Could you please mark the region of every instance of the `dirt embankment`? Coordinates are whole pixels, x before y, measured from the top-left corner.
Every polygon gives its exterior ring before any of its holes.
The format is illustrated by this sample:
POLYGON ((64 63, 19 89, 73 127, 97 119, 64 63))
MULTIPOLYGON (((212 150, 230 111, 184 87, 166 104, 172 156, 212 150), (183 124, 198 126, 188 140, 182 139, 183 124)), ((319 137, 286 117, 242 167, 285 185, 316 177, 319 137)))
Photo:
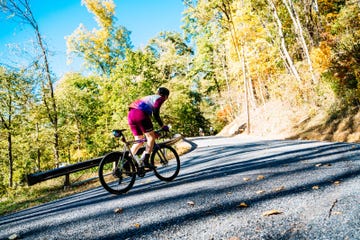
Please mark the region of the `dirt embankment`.
MULTIPOLYGON (((266 138, 279 139, 292 139, 313 140, 339 142, 360 142, 360 110, 350 112, 352 113, 334 115, 322 110, 310 110, 304 106, 294 108, 289 106, 282 102, 272 102, 250 113, 250 135, 261 136, 266 138)), ((238 134, 247 134, 246 121, 246 116, 242 115, 224 128, 219 134, 221 136, 232 136, 238 134)))

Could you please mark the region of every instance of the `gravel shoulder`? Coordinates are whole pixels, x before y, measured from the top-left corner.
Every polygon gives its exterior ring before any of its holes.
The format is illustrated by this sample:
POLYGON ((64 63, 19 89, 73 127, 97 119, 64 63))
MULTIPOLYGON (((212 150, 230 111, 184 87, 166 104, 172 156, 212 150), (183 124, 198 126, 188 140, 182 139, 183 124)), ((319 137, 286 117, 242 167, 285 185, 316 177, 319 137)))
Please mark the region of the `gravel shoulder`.
POLYGON ((129 193, 119 196, 111 195, 100 187, 59 200, 0 218, 0 239, 8 239, 11 235, 23 239, 233 239, 360 239, 360 144, 307 141, 275 140, 236 136, 231 138, 223 137, 207 137, 186 139, 193 149, 181 157, 182 167, 180 174, 175 181, 168 183, 161 182, 151 174, 139 179, 129 193))

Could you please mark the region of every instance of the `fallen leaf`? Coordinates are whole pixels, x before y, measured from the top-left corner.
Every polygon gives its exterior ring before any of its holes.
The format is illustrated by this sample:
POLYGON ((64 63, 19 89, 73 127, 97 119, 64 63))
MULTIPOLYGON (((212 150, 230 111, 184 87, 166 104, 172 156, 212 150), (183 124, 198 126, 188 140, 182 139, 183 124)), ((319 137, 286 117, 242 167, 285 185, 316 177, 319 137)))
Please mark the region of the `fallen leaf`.
POLYGON ((260 174, 257 178, 257 180, 261 180, 265 179, 265 176, 261 175, 260 174))
POLYGON ((251 179, 247 177, 244 177, 243 180, 246 181, 250 181, 251 179))
POLYGON ((332 215, 341 215, 343 213, 340 211, 336 211, 332 212, 332 215))
POLYGON ((122 213, 123 213, 123 209, 121 208, 116 208, 114 211, 114 213, 119 213, 117 214, 122 213))
POLYGON ((281 214, 284 213, 278 210, 269 210, 271 211, 267 211, 263 213, 263 216, 268 216, 281 214))
POLYGON ((229 240, 240 240, 240 238, 235 236, 233 236, 228 239, 229 240))
POLYGON ((14 240, 19 239, 18 235, 14 234, 13 234, 7 238, 10 240, 14 240))
POLYGON ((312 189, 314 190, 318 190, 319 188, 319 186, 313 186, 312 189))
POLYGON ((140 228, 141 225, 139 223, 135 223, 134 225, 135 226, 133 227, 140 228))
POLYGON ((321 163, 319 163, 314 166, 318 167, 325 166, 329 167, 333 165, 331 163, 327 163, 323 164, 321 163))
POLYGON ((279 187, 274 190, 277 192, 284 190, 286 188, 283 186, 279 187))
POLYGON ((338 181, 335 181, 334 184, 336 185, 338 185, 342 182, 338 181))
POLYGON ((231 195, 233 193, 231 192, 227 192, 227 195, 231 195))
POLYGON ((244 202, 242 202, 236 207, 241 208, 245 208, 249 206, 244 202))
POLYGON ((262 194, 266 192, 265 190, 260 190, 255 193, 259 194, 262 194))
POLYGON ((188 201, 187 204, 192 207, 196 204, 192 201, 188 201))

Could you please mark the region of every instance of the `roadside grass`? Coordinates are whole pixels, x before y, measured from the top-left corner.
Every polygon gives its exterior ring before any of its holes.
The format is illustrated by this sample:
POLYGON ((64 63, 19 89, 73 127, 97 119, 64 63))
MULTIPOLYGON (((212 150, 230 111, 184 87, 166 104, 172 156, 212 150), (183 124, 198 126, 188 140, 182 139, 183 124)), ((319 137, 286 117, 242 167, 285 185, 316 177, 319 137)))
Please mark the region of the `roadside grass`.
POLYGON ((8 190, 6 194, 0 198, 0 216, 7 214, 12 213, 49 202, 89 189, 94 188, 100 186, 100 183, 97 178, 97 172, 91 171, 86 173, 76 174, 70 175, 70 181, 76 181, 75 184, 68 187, 64 187, 64 177, 60 177, 55 179, 48 180, 44 182, 37 184, 33 186, 23 186, 8 190), (93 180, 85 181, 87 179, 91 179, 93 180), (80 184, 77 182, 80 181, 80 184))
MULTIPOLYGON (((97 167, 79 172, 70 175, 70 180, 71 186, 64 187, 64 183, 65 177, 60 177, 52 179, 30 186, 19 186, 14 189, 7 189, 7 193, 0 197, 0 216, 12 213, 29 208, 53 201, 58 199, 101 186, 98 177, 97 167)), ((191 147, 187 142, 181 140, 177 143, 174 146, 180 156, 189 151, 191 147)))

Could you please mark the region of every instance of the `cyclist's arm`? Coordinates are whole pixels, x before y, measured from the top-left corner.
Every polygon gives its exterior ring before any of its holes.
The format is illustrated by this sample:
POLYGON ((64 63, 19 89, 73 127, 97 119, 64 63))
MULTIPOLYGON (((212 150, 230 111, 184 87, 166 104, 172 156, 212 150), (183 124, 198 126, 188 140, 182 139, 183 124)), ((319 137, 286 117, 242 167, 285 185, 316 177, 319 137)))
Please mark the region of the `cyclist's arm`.
POLYGON ((162 126, 163 128, 163 123, 160 117, 160 108, 155 108, 153 112, 153 115, 155 119, 161 128, 162 126))
POLYGON ((164 97, 161 97, 157 98, 154 104, 153 111, 153 115, 155 119, 161 128, 162 127, 164 126, 160 116, 160 108, 166 99, 164 97))

